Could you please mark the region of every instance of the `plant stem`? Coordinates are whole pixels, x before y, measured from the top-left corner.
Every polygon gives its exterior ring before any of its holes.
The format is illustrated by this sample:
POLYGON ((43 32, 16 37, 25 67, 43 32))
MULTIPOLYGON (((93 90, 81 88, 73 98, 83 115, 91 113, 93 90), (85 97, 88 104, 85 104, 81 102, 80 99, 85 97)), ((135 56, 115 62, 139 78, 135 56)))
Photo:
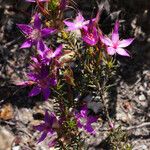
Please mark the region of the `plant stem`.
POLYGON ((98 88, 100 97, 102 101, 104 107, 104 111, 106 115, 107 120, 110 122, 111 122, 111 121, 107 107, 107 105, 103 95, 104 95, 104 92, 103 87, 102 89, 99 83, 97 84, 98 88))

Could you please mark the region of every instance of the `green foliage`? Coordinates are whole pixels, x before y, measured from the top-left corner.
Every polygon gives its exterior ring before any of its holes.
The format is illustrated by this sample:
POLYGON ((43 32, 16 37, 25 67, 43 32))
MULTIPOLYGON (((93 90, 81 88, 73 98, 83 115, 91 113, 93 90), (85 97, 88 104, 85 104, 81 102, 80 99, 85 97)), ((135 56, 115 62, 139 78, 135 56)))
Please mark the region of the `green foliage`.
POLYGON ((56 9, 59 5, 59 0, 51 0, 48 4, 48 6, 51 11, 55 11, 56 9))
POLYGON ((106 140, 106 142, 110 150, 132 150, 132 146, 128 140, 128 136, 127 132, 122 130, 120 125, 119 127, 113 130, 112 131, 108 136, 106 140))

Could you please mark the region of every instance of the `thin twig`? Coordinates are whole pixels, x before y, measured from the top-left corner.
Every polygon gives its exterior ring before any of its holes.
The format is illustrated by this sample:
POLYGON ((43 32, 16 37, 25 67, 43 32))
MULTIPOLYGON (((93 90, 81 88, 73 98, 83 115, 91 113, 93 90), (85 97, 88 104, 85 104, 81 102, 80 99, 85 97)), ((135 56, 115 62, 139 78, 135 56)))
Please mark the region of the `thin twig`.
POLYGON ((98 89, 100 94, 98 95, 100 96, 104 107, 104 111, 107 119, 110 124, 111 121, 108 110, 106 103, 106 102, 103 96, 104 94, 103 88, 101 88, 99 83, 97 83, 98 89))
MULTIPOLYGON (((122 130, 127 131, 141 128, 146 126, 150 126, 150 122, 144 122, 138 125, 127 127, 122 127, 122 130)), ((110 131, 110 129, 106 128, 100 128, 99 131, 110 131)))
POLYGON ((141 128, 146 126, 150 126, 150 122, 145 122, 143 123, 138 125, 132 126, 125 128, 127 127, 123 127, 122 130, 131 130, 141 128))
POLYGON ((2 120, 1 122, 0 120, 0 123, 6 123, 8 125, 12 126, 16 125, 16 123, 11 121, 2 120))

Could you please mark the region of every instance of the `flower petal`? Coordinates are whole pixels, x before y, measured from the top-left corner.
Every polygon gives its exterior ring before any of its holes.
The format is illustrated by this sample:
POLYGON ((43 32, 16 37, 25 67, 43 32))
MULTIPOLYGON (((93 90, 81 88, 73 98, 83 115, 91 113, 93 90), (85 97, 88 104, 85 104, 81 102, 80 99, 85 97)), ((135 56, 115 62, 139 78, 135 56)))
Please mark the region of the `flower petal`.
POLYGON ((67 31, 72 31, 77 29, 77 26, 76 28, 75 23, 68 21, 62 21, 64 22, 67 27, 68 25, 67 31))
POLYGON ((56 29, 50 28, 43 28, 41 31, 42 37, 45 38, 52 34, 56 32, 56 29))
MULTIPOLYGON (((82 23, 83 27, 88 24, 89 24, 90 20, 86 20, 88 21, 85 21, 82 23)), ((92 23, 93 21, 94 20, 96 19, 92 19, 92 23)))
POLYGON ((42 89, 42 92, 45 100, 49 100, 48 99, 50 95, 50 93, 51 93, 49 88, 44 88, 46 89, 42 89))
POLYGON ((93 123, 97 121, 98 119, 98 117, 96 116, 89 116, 87 120, 88 123, 93 123))
POLYGON ((92 134, 95 134, 94 130, 91 125, 92 124, 87 124, 84 128, 86 131, 92 134))
POLYGON ((33 62, 37 64, 39 62, 37 58, 32 56, 31 59, 33 62))
POLYGON ((38 139, 38 143, 42 142, 46 137, 47 135, 47 131, 46 131, 44 132, 43 132, 39 140, 38 139))
POLYGON ((113 43, 114 43, 118 42, 119 38, 118 30, 119 28, 119 23, 118 19, 115 23, 114 29, 112 35, 112 39, 113 43))
POLYGON ((36 13, 34 16, 34 28, 39 29, 40 31, 41 25, 41 21, 38 14, 36 13))
POLYGON ((134 38, 128 38, 130 39, 126 39, 119 41, 119 43, 118 47, 123 47, 123 48, 128 46, 133 42, 134 38))
POLYGON ((17 24, 18 27, 24 34, 29 35, 32 31, 34 29, 30 26, 25 24, 17 24))
POLYGON ((69 27, 65 30, 70 31, 74 31, 79 29, 75 26, 73 27, 69 27))
POLYGON ((107 47, 107 51, 109 55, 114 55, 116 53, 116 49, 115 49, 112 47, 107 47))
POLYGON ((62 43, 54 52, 51 57, 53 58, 61 55, 62 49, 63 48, 62 45, 62 43))
POLYGON ((24 42, 23 43, 20 47, 20 49, 26 48, 30 48, 32 44, 32 41, 29 39, 28 39, 24 42))
POLYGON ((34 126, 34 130, 35 129, 41 132, 45 130, 45 123, 41 123, 40 125, 34 126))
POLYGON ((127 57, 131 56, 122 48, 117 48, 116 51, 119 55, 125 56, 129 56, 127 57))
POLYGON ((75 19, 75 22, 83 22, 85 20, 81 13, 82 12, 79 12, 75 19))
POLYGON ((54 147, 56 143, 56 139, 54 139, 48 143, 49 148, 50 147, 54 147))
POLYGON ((36 74, 34 73, 28 73, 27 75, 30 80, 35 81, 40 77, 36 74))
POLYGON ((57 79, 55 78, 51 78, 49 81, 51 86, 56 86, 57 82, 57 79))
MULTIPOLYGON (((43 41, 44 40, 39 40, 37 43, 37 50, 40 51, 44 51, 46 47, 43 41)), ((39 51, 39 53, 40 53, 40 52, 39 51)))
POLYGON ((102 42, 103 43, 108 46, 113 46, 112 42, 108 37, 101 35, 100 34, 100 39, 102 42))
POLYGON ((74 23, 69 21, 62 21, 64 22, 66 26, 70 27, 74 27, 74 23))
POLYGON ((37 86, 33 87, 29 94, 30 97, 38 95, 41 91, 41 88, 37 86))
POLYGON ((46 122, 51 124, 48 125, 52 124, 52 118, 49 114, 47 110, 46 110, 44 118, 45 123, 46 122))

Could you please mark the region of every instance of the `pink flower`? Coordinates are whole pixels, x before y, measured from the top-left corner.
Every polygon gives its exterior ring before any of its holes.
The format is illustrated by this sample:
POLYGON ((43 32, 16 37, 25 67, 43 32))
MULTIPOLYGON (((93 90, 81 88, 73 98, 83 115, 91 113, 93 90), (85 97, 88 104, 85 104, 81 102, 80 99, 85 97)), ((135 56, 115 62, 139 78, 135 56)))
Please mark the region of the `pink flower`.
POLYGON ((116 53, 123 56, 130 56, 126 51, 124 48, 128 46, 132 43, 134 39, 132 38, 121 40, 119 40, 119 35, 118 31, 119 27, 119 23, 120 22, 116 21, 113 32, 112 33, 111 39, 105 36, 101 35, 100 38, 103 43, 107 46, 107 51, 109 55, 114 55, 116 53))
POLYGON ((86 21, 85 20, 81 13, 79 12, 74 21, 75 22, 65 21, 64 20, 65 25, 69 28, 66 29, 69 31, 73 31, 79 29, 81 29, 86 26, 89 22, 89 21, 90 20, 86 21))
POLYGON ((96 26, 95 26, 93 21, 91 20, 87 26, 82 29, 82 34, 83 32, 82 37, 83 41, 90 45, 91 46, 92 46, 96 45, 99 39, 98 32, 96 26))

